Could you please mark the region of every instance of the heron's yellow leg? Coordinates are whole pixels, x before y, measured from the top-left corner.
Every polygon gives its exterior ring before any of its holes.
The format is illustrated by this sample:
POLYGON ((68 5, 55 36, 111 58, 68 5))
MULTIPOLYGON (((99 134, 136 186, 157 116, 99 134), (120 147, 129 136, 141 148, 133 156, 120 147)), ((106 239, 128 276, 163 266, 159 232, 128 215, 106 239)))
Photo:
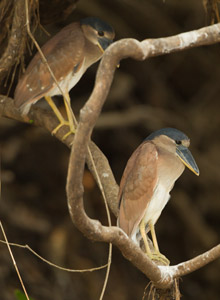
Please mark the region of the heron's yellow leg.
POLYGON ((164 265, 169 265, 170 263, 170 262, 164 255, 160 253, 158 245, 154 228, 153 224, 150 222, 149 221, 149 225, 152 237, 153 243, 155 250, 155 252, 152 252, 149 245, 147 238, 145 227, 146 225, 143 218, 139 226, 141 235, 142 236, 145 247, 146 253, 150 259, 154 261, 161 262, 163 266, 164 265))
POLYGON ((159 250, 159 248, 156 236, 155 229, 155 228, 151 221, 150 220, 149 225, 150 229, 153 243, 154 247, 157 252, 161 252, 159 250))
POLYGON ((141 235, 142 236, 145 247, 146 252, 148 256, 151 256, 151 252, 148 242, 146 233, 145 229, 145 225, 146 225, 144 221, 144 218, 143 218, 139 226, 141 235))
POLYGON ((75 129, 73 117, 73 113, 71 109, 71 100, 69 94, 70 93, 65 93, 65 97, 64 102, 66 110, 67 116, 68 118, 70 131, 66 134, 64 135, 62 139, 64 140, 65 139, 71 134, 73 133, 73 134, 75 133, 75 129), (66 98, 67 102, 65 100, 66 98))
POLYGON ((60 123, 52 132, 52 134, 55 134, 62 126, 69 125, 69 122, 64 119, 64 118, 57 107, 54 103, 51 97, 47 96, 45 96, 45 98, 47 102, 50 106, 54 112, 60 123))

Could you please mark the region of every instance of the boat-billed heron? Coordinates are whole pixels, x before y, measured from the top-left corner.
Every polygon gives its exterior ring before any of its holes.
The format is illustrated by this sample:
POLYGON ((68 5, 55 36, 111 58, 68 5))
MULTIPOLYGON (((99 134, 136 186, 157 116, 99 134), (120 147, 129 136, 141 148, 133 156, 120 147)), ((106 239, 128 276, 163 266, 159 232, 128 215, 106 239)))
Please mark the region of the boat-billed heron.
MULTIPOLYGON (((75 86, 87 69, 90 66, 101 58, 105 50, 113 41, 115 34, 113 28, 107 23, 95 17, 89 17, 77 22, 72 23, 65 27, 43 45, 42 50, 48 64, 65 96, 69 105, 64 101, 66 108, 68 119, 68 123, 64 118, 50 97, 57 95, 61 95, 61 91, 56 84, 39 52, 34 57, 29 64, 24 74, 19 81, 15 90, 14 98, 16 107, 20 108, 23 114, 27 114, 32 104, 36 103, 40 99, 44 97, 55 113, 60 123, 51 133, 56 133, 59 128, 64 125, 67 125, 71 128, 69 133, 74 132, 74 124, 70 107, 70 102, 69 91, 75 86)), ((64 139, 68 135, 68 134, 62 138, 64 139)))
POLYGON ((152 259, 165 261, 166 263, 170 262, 159 252, 159 250, 154 227, 162 211, 170 198, 170 193, 176 181, 182 174, 186 166, 197 175, 199 175, 199 170, 195 161, 189 149, 190 141, 188 137, 182 132, 173 128, 164 128, 149 135, 134 152, 128 161, 120 183, 119 196, 119 207, 118 226, 133 240, 137 243, 137 234, 140 232, 143 239, 147 255, 152 259), (154 249, 152 253, 149 245, 146 234, 149 230, 151 233, 154 249))

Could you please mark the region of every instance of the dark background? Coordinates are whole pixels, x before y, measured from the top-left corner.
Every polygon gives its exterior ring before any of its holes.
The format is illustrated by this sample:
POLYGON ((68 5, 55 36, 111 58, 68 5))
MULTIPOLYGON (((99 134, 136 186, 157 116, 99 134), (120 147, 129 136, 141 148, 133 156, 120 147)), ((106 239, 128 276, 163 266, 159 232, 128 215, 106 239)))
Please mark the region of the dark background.
MULTIPOLYGON (((176 184, 170 201, 159 220, 156 229, 161 252, 169 258, 173 265, 191 258, 211 248, 219 242, 220 220, 220 195, 219 191, 220 175, 219 100, 220 88, 219 79, 220 49, 219 44, 193 49, 140 62, 129 59, 123 60, 116 72, 114 81, 106 103, 93 135, 93 139, 108 158, 118 183, 128 158, 134 150, 149 133, 163 127, 175 127, 185 132, 191 139, 191 150, 202 173, 198 178, 187 169, 176 184)), ((68 149, 44 130, 6 119, 0 119, 1 161, 1 169, 2 193, 0 205, 0 216, 7 234, 9 241, 29 245, 41 255, 57 264, 75 269, 83 269, 97 266, 107 263, 108 245, 90 242, 72 225, 66 204, 65 185, 69 153, 68 149)), ((74 8, 74 1, 46 1, 40 1, 40 11, 41 23, 49 33, 54 34, 67 24, 83 17, 91 15, 100 17, 110 23, 116 30, 116 40, 130 36, 139 40, 168 36, 206 26, 206 15, 201 1, 195 0, 176 1, 172 0, 123 0, 109 0, 101 1, 80 0, 74 8)), ((78 273, 72 274, 58 270, 45 264, 26 250, 14 247, 12 250, 30 296, 37 300, 99 299, 106 270, 97 271, 92 273, 78 273)), ((118 299, 122 300, 141 299, 148 281, 145 276, 124 259, 118 250, 114 248, 110 276, 104 299, 118 299)), ((220 287, 219 260, 187 276, 180 283, 180 289, 184 299, 219 299, 220 287)), ((0 244, 0 299, 7 300, 15 299, 13 295, 15 288, 21 288, 6 246, 0 244)), ((107 224, 106 214, 102 198, 90 173, 86 170, 84 179, 85 187, 85 205, 89 215, 107 224)), ((71 93, 73 109, 77 113, 92 91, 97 64, 91 67, 71 93)), ((41 44, 49 38, 39 27, 34 36, 41 44)), ((18 79, 17 71, 9 96, 13 97, 13 91, 18 79)), ((10 79, 1 92, 6 94, 10 79)), ((28 51, 25 56, 26 63, 31 60, 28 51)), ((39 105, 48 108, 43 100, 39 105)), ((59 97, 58 102, 62 106, 62 102, 59 97)), ((115 217, 111 217, 115 225, 115 217)))

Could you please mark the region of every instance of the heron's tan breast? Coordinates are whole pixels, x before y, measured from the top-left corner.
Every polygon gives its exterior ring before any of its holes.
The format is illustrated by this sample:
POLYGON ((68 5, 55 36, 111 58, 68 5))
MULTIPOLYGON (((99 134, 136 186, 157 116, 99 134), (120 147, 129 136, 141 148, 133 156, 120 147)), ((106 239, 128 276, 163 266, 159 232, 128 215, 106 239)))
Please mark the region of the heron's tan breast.
POLYGON ((185 166, 175 154, 164 153, 159 156, 158 163, 158 179, 151 199, 146 209, 144 217, 146 224, 150 221, 154 224, 156 223, 162 211, 170 198, 170 192, 174 186, 175 182, 181 175, 184 170, 185 166))
POLYGON ((159 156, 158 163, 158 183, 164 187, 167 191, 169 193, 172 189, 176 180, 180 177, 183 172, 185 168, 185 166, 176 154, 170 153, 163 153, 159 156))

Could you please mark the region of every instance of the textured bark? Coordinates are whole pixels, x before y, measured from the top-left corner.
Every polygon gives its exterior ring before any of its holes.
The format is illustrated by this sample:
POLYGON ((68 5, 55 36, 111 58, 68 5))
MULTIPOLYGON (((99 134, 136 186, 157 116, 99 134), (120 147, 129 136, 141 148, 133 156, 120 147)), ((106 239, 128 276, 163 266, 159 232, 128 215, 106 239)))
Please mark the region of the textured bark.
POLYGON ((5 78, 7 74, 16 63, 18 63, 20 59, 24 52, 27 33, 25 26, 26 19, 25 12, 25 0, 16 0, 18 1, 14 1, 13 8, 11 8, 13 12, 13 16, 11 28, 8 39, 7 44, 7 46, 4 51, 0 59, 0 81, 1 81, 5 78))

